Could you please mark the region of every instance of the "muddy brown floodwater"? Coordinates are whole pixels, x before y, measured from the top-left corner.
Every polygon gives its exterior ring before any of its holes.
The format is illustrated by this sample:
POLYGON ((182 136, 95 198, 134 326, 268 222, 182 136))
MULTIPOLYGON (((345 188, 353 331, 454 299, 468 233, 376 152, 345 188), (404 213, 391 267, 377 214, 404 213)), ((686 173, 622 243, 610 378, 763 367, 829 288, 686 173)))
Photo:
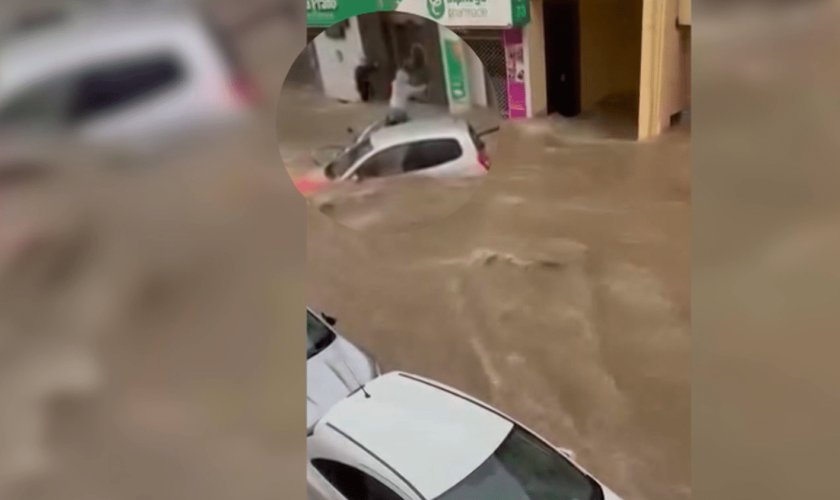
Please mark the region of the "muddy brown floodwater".
MULTIPOLYGON (((628 500, 670 500, 690 498, 689 239, 690 174, 688 132, 678 131, 650 144, 613 141, 564 142, 548 122, 503 127, 494 168, 464 208, 435 223, 396 233, 360 232, 347 229, 312 208, 308 216, 308 302, 335 315, 345 335, 374 352, 386 368, 412 371, 450 384, 494 404, 559 444, 576 450, 582 463, 628 500)), ((356 217, 356 227, 368 220, 402 222, 447 196, 462 197, 461 186, 431 189, 427 184, 396 182, 377 193, 347 191, 330 199, 332 216, 356 217)))

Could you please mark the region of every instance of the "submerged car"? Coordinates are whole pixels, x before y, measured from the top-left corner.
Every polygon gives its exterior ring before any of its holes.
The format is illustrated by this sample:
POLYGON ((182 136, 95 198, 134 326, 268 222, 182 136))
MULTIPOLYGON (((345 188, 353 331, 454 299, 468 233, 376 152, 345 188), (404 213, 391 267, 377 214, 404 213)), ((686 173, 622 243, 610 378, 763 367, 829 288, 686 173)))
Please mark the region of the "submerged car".
POLYGON ((305 195, 327 186, 332 181, 361 181, 376 178, 403 176, 450 177, 471 177, 486 174, 491 165, 486 146, 480 135, 466 120, 451 117, 414 119, 395 125, 376 123, 365 129, 352 145, 344 150, 319 173, 296 180, 296 186, 305 195))
POLYGON ((556 447, 519 423, 495 409, 447 386, 407 373, 393 372, 381 376, 361 388, 327 412, 308 434, 308 475, 311 491, 328 500, 620 500, 618 496, 577 464, 572 453, 556 447))
POLYGON ((202 10, 172 5, 164 7, 158 3, 151 6, 111 10, 104 7, 88 14, 56 19, 52 24, 15 33, 0 46, 0 131, 61 135, 69 132, 86 142, 102 145, 141 145, 145 148, 167 144, 174 138, 190 133, 231 126, 241 122, 255 102, 255 89, 229 40, 202 10))
POLYGON ((340 335, 335 329, 336 319, 327 315, 307 308, 307 428, 309 429, 335 404, 378 376, 381 372, 375 359, 359 347, 351 343, 340 335))

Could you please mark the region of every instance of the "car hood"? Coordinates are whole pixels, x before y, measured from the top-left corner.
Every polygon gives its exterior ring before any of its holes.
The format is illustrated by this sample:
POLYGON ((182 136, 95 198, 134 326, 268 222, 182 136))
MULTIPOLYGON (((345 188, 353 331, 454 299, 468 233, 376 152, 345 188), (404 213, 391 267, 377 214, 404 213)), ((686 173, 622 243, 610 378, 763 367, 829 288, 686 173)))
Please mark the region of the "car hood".
POLYGON ((602 490, 604 494, 604 500, 622 500, 621 498, 601 483, 599 482, 602 488, 602 490))
POLYGON ((307 429, 311 428, 331 407, 374 378, 373 361, 359 349, 339 336, 333 343, 321 352, 307 361, 307 429))

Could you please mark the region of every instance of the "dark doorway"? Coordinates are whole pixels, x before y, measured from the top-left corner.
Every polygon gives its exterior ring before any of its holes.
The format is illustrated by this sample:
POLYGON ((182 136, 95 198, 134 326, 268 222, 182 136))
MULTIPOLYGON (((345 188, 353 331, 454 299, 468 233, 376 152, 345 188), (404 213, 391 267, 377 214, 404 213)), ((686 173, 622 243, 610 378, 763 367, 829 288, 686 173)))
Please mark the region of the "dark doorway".
POLYGON ((547 96, 547 110, 549 114, 558 113, 564 116, 575 116, 581 112, 580 87, 580 35, 579 4, 578 0, 554 0, 543 2, 547 96))

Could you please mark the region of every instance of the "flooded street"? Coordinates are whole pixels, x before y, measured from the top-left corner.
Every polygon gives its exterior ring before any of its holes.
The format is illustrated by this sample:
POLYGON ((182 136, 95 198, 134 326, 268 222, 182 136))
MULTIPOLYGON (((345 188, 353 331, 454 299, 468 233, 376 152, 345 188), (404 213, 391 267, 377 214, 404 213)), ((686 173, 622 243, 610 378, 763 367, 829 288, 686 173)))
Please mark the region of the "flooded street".
MULTIPOLYGON (((668 500, 690 498, 689 235, 690 174, 688 133, 679 130, 652 144, 612 141, 564 142, 547 121, 503 126, 494 168, 464 208, 447 218, 411 231, 388 234, 349 231, 311 208, 308 217, 308 302, 337 316, 342 332, 377 355, 386 368, 407 370, 450 384, 490 402, 560 445, 574 449, 582 463, 626 499, 668 500)), ((428 186, 397 181, 375 195, 376 204, 360 204, 358 188, 333 197, 331 214, 401 221, 447 198, 465 196, 461 187, 440 188, 431 195, 428 186)))
MULTIPOLYGON (((349 187, 331 194, 328 211, 363 225, 383 222, 414 229, 387 234, 350 231, 312 207, 307 211, 278 160, 273 111, 266 105, 255 128, 188 147, 184 156, 152 159, 128 169, 110 169, 113 160, 58 153, 60 169, 4 192, 0 205, 0 346, 0 498, 31 500, 69 498, 277 498, 277 491, 301 499, 305 385, 296 382, 304 370, 303 310, 307 304, 333 314, 346 337, 372 351, 387 369, 401 369, 440 380, 490 402, 558 444, 575 450, 581 463, 628 500, 690 499, 689 368, 689 135, 679 131, 654 143, 568 139, 546 120, 503 126, 490 174, 481 182, 430 188, 420 181, 349 187), (419 222, 426 211, 453 214, 429 225, 419 222)), ((279 87, 284 68, 274 64, 297 39, 280 29, 266 29, 240 41, 266 92, 279 87)), ((301 131, 324 123, 298 121, 301 131)))

